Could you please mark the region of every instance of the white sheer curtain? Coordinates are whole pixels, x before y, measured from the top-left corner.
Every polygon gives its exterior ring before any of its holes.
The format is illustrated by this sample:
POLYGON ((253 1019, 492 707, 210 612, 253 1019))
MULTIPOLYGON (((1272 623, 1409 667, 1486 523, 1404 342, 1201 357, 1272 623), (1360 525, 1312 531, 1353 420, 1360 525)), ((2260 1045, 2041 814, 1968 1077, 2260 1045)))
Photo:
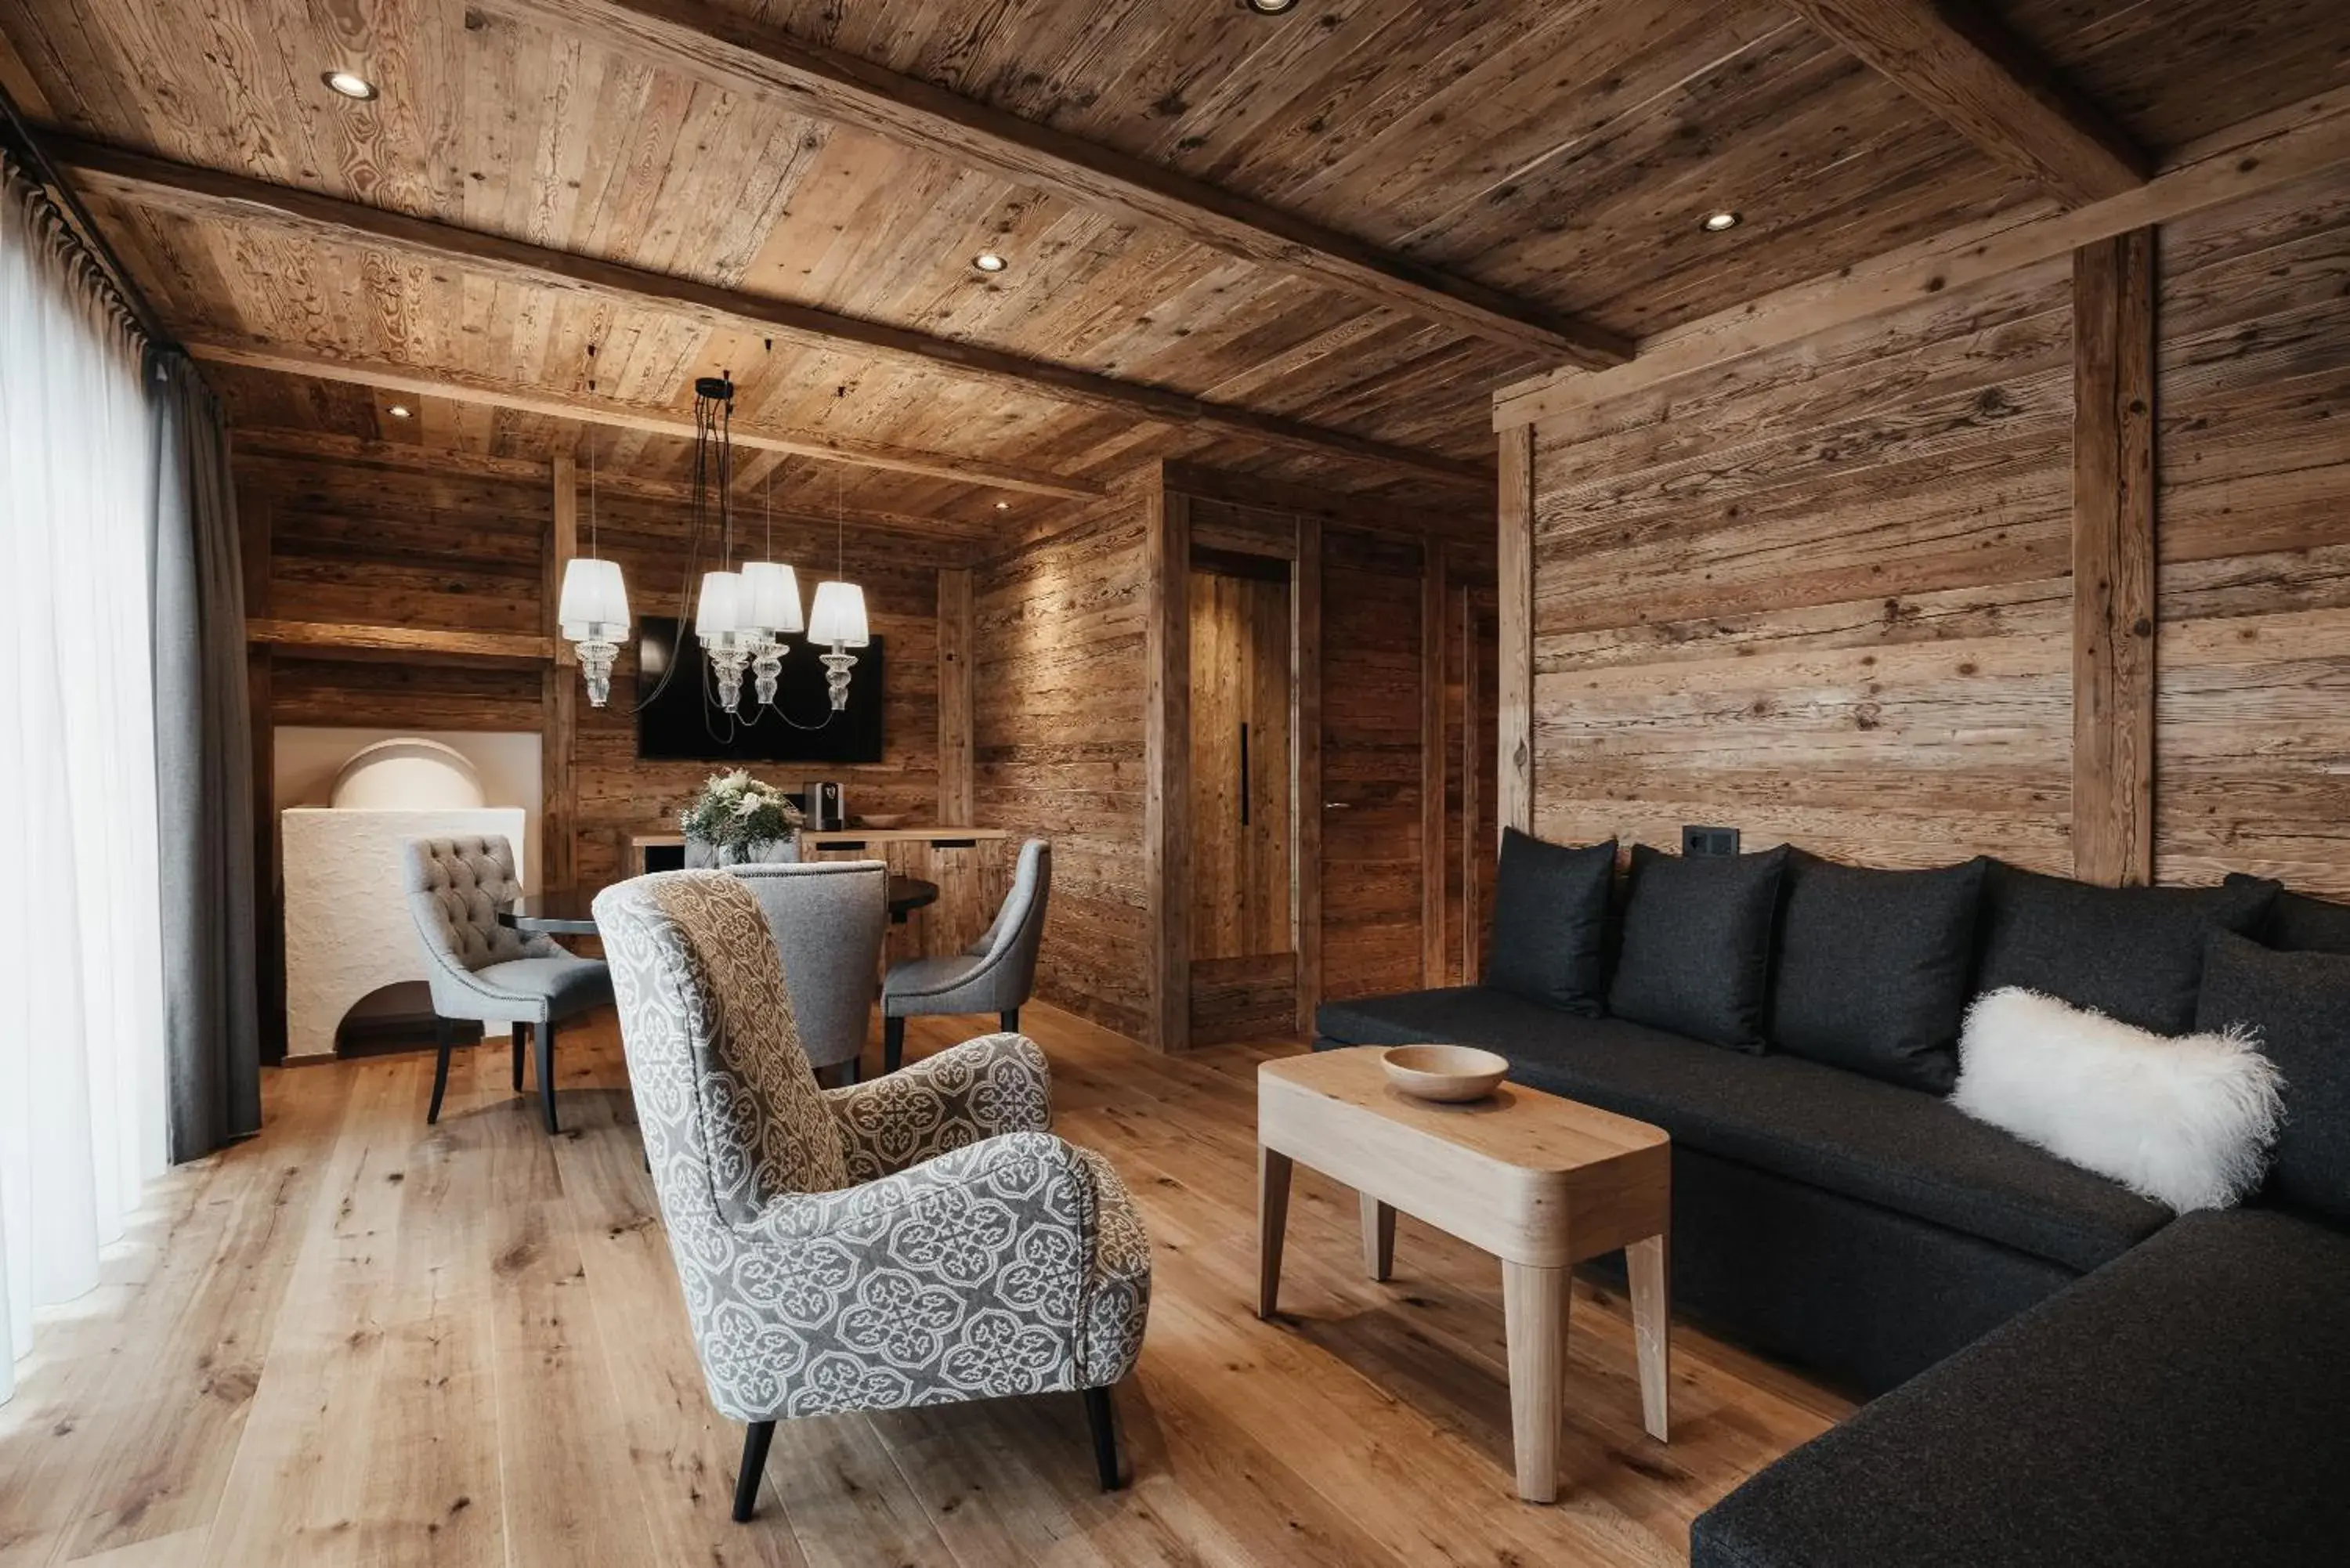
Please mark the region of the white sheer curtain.
POLYGON ((147 529, 154 456, 139 344, 62 234, 58 217, 12 169, 0 162, 0 1400, 13 1392, 15 1364, 29 1352, 34 1308, 76 1296, 98 1283, 99 1257, 166 1158, 147 529))

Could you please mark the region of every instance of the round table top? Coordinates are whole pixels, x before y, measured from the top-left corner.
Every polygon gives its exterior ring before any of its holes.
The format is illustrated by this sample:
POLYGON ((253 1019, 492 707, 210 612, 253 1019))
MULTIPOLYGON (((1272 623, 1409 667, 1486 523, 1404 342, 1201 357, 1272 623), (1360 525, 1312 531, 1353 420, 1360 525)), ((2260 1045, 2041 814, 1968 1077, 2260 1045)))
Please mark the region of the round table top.
MULTIPOLYGON (((498 909, 499 921, 521 931, 551 934, 592 935, 598 931, 592 910, 593 889, 560 888, 525 897, 498 909)), ((901 920, 913 910, 935 903, 941 895, 938 884, 925 879, 891 874, 888 880, 888 906, 891 919, 901 920)))

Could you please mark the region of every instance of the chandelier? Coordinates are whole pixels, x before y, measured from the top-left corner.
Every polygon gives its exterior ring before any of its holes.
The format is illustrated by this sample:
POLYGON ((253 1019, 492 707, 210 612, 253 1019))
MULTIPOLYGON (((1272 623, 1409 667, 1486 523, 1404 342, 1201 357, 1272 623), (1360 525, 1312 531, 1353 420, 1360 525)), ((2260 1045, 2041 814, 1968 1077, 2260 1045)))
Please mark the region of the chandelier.
MULTIPOLYGON (((714 527, 719 565, 688 584, 691 621, 712 677, 716 706, 739 718, 746 673, 758 707, 775 710, 788 636, 805 631, 811 645, 823 645, 829 707, 835 713, 846 708, 854 656, 847 650, 870 644, 862 590, 845 579, 845 523, 836 480, 836 576, 820 583, 805 623, 795 574, 790 566, 767 558, 735 563, 731 418, 735 388, 723 373, 695 380, 694 451, 690 508, 690 564, 714 527)), ((590 553, 567 564, 558 614, 563 636, 576 645, 592 707, 607 704, 614 658, 629 625, 627 593, 618 563, 599 558, 596 544, 594 452, 591 440, 589 490, 590 553)), ((772 509, 768 509, 765 549, 772 555, 772 509)))

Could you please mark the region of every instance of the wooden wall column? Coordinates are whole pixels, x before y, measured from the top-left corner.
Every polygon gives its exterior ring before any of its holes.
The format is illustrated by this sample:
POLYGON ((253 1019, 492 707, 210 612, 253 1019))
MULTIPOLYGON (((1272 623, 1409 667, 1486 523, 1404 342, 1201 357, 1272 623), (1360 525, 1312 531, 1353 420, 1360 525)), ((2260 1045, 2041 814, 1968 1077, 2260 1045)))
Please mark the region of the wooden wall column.
POLYGON ((972 660, 973 643, 973 598, 972 572, 966 567, 941 568, 937 575, 938 705, 938 823, 949 826, 970 826, 974 819, 974 783, 972 737, 974 719, 972 660))
POLYGON ((1533 668, 1534 581, 1534 431, 1532 425, 1520 425, 1500 431, 1498 523, 1499 639, 1497 690, 1499 747, 1495 808, 1497 830, 1512 826, 1531 834, 1534 826, 1533 668))
POLYGON ((1189 498, 1160 482, 1150 488, 1146 517, 1144 565, 1146 578, 1146 779, 1145 849, 1154 930, 1150 1044, 1163 1052, 1184 1049, 1190 1038, 1190 758, 1189 498))
POLYGON ((562 638, 558 617, 561 587, 566 568, 577 552, 577 461, 567 455, 552 459, 552 519, 545 562, 543 623, 554 653, 542 676, 542 800, 539 888, 569 888, 576 878, 575 838, 577 799, 574 763, 579 680, 575 649, 562 638))
POLYGON ((2076 877, 2105 885, 2144 885, 2152 881, 2156 652, 2156 553, 2154 330, 2156 231, 2142 229, 2081 248, 2074 254, 2074 485, 2073 528, 2074 721, 2073 847, 2076 877))
MULTIPOLYGON (((273 652, 268 645, 248 642, 246 650, 251 798, 255 850, 255 902, 256 974, 261 1059, 270 1064, 283 1061, 286 1043, 283 964, 283 902, 275 795, 275 685, 273 652)), ((267 505, 240 501, 239 543, 244 618, 248 622, 271 616, 272 523, 267 505)))
POLYGON ((1292 835, 1295 897, 1296 1029, 1310 1037, 1322 992, 1322 898, 1321 877, 1323 802, 1322 735, 1322 523, 1318 517, 1301 514, 1295 517, 1295 555, 1293 576, 1292 706, 1291 732, 1295 768, 1292 835))
POLYGON ((1432 538, 1424 544, 1421 618, 1421 919, 1423 986, 1435 987, 1446 984, 1448 888, 1446 862, 1448 734, 1445 723, 1448 564, 1445 542, 1432 538))

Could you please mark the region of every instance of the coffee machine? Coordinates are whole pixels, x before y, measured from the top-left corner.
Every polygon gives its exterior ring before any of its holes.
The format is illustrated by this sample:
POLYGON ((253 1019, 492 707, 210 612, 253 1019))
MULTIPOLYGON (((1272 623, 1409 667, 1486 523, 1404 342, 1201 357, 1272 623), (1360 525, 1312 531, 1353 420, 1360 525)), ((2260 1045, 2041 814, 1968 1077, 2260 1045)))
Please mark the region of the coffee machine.
POLYGON ((802 805, 806 830, 821 832, 838 831, 846 826, 841 784, 836 781, 810 781, 803 787, 802 805))

